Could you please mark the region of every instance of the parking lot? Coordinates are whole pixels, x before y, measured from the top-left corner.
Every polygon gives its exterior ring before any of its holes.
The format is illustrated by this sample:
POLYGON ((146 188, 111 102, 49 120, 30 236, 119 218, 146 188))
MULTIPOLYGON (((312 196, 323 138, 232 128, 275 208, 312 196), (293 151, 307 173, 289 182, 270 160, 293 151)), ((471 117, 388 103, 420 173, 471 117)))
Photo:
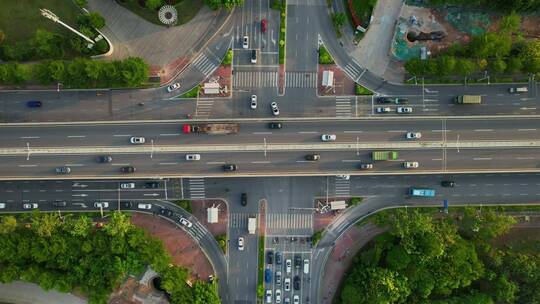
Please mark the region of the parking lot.
POLYGON ((311 269, 311 244, 309 238, 305 237, 269 237, 266 242, 265 259, 265 290, 264 303, 310 303, 309 297, 311 286, 311 281, 310 277, 311 269))

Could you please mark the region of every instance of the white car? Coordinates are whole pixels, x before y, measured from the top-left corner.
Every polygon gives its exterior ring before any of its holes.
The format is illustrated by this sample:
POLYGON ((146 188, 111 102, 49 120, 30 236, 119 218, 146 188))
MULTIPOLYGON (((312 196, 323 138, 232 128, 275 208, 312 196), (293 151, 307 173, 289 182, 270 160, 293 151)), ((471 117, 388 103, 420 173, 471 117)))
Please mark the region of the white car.
POLYGON ((419 167, 419 163, 417 162, 404 162, 403 164, 404 168, 410 169, 414 168, 418 168, 419 167))
POLYGON ((130 139, 130 143, 133 144, 144 144, 145 142, 145 138, 143 137, 131 137, 130 139))
POLYGON ((185 218, 181 218, 180 221, 180 223, 188 228, 191 228, 193 225, 190 221, 185 218))
POLYGON ((121 183, 120 186, 121 189, 134 189, 135 187, 135 183, 121 183))
POLYGON ((0 209, 5 209, 6 208, 6 204, 4 203, 0 203, 0 209))
POLYGON ((309 261, 308 259, 304 259, 303 264, 304 264, 303 269, 304 274, 308 274, 309 272, 309 261))
POLYGON ((38 204, 36 203, 26 203, 24 204, 23 205, 23 209, 36 209, 38 208, 38 204))
POLYGON ((267 291, 266 289, 266 303, 272 303, 272 290, 268 289, 267 291))
POLYGON ((238 240, 238 250, 243 251, 244 249, 244 239, 243 237, 239 237, 238 240))
POLYGON ((243 42, 242 46, 244 49, 248 49, 249 47, 249 38, 248 36, 244 36, 243 38, 243 42))
POLYGON ((152 205, 148 203, 140 203, 137 205, 138 209, 143 209, 148 210, 152 208, 152 205))
POLYGON ((109 203, 107 202, 95 202, 94 205, 95 208, 107 208, 109 207, 109 203))
POLYGON ((280 114, 278 106, 279 105, 275 102, 273 102, 269 105, 271 105, 272 112, 274 116, 278 116, 280 114))
POLYGON ((401 114, 405 114, 412 113, 413 111, 412 107, 398 107, 396 111, 397 113, 401 114))
POLYGON ((391 108, 387 107, 378 107, 377 109, 376 107, 376 112, 379 113, 387 113, 391 112, 391 108))
POLYGON ((251 96, 250 107, 252 109, 256 109, 257 107, 257 95, 253 95, 251 96))
POLYGON ((174 91, 180 88, 180 84, 179 83, 175 83, 167 87, 167 90, 169 93, 174 91))
POLYGON ((335 141, 336 139, 336 135, 334 134, 324 134, 321 136, 321 140, 325 142, 335 141))
POLYGON ((360 169, 364 170, 368 170, 373 169, 373 164, 371 163, 364 163, 360 164, 360 169))
POLYGON ((185 158, 188 161, 197 161, 201 159, 201 155, 199 154, 187 154, 185 158))
POLYGON ((285 278, 284 281, 284 290, 286 291, 290 291, 291 289, 291 279, 289 278, 285 278))
POLYGON ((350 175, 336 175, 336 178, 343 180, 350 180, 350 175))
MULTIPOLYGON (((285 262, 286 269, 286 273, 288 274, 291 273, 292 263, 291 259, 287 259, 285 262)), ((290 278, 289 281, 290 283, 290 278)))
POLYGON ((298 304, 300 303, 300 299, 298 295, 294 295, 293 298, 293 304, 298 304))
POLYGON ((423 135, 419 132, 407 132, 406 137, 408 139, 420 139, 422 136, 423 135))
POLYGON ((280 304, 281 302, 281 291, 282 290, 278 289, 275 292, 275 302, 276 304, 280 304))

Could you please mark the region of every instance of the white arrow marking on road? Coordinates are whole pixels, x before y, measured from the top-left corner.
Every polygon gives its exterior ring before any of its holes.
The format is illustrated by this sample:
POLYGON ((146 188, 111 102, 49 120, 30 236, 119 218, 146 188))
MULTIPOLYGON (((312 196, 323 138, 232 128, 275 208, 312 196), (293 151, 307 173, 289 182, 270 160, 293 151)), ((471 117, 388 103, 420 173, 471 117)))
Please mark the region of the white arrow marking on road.
POLYGON ((424 101, 432 101, 437 102, 440 100, 436 99, 424 99, 424 101))
POLYGON ((527 107, 523 107, 519 109, 522 110, 535 110, 538 108, 534 107, 529 108, 527 107))
POLYGON ((87 194, 72 194, 72 196, 77 197, 86 197, 89 195, 87 194))
POLYGON ((88 187, 88 185, 76 183, 75 183, 71 186, 75 187, 79 187, 84 188, 88 187))
POLYGON ((439 109, 422 109, 422 111, 436 111, 439 109))
POLYGON ((157 193, 152 193, 150 194, 146 193, 142 195, 147 196, 155 196, 153 197, 158 196, 160 195, 157 193))
POLYGON ((434 93, 435 94, 439 92, 440 91, 432 91, 427 88, 426 88, 423 90, 427 93, 434 93))
POLYGON ((83 208, 87 208, 86 204, 82 203, 74 203, 71 205, 77 205, 82 207, 83 208))

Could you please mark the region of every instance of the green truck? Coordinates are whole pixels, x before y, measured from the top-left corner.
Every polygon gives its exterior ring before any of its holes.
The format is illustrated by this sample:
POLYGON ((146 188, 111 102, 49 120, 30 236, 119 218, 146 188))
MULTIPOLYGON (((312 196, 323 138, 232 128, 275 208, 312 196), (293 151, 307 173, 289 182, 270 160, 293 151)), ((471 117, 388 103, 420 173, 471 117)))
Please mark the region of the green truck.
POLYGON ((481 104, 482 100, 482 96, 478 95, 458 95, 460 96, 456 96, 455 101, 456 104, 481 104))
POLYGON ((398 153, 395 151, 375 151, 373 152, 372 153, 372 158, 374 161, 385 160, 397 160, 398 156, 398 153))

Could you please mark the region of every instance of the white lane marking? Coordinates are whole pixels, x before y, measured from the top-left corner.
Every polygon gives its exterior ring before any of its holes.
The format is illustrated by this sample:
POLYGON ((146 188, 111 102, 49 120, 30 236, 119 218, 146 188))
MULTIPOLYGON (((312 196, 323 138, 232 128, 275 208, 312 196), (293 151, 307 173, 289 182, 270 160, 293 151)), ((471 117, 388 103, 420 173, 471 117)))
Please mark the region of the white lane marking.
POLYGON ((492 160, 492 158, 474 158, 472 159, 477 161, 478 160, 492 160))
POLYGON ((167 163, 158 163, 158 165, 178 165, 178 162, 169 162, 167 163))
POLYGON ((476 129, 473 131, 478 132, 491 132, 495 130, 491 129, 476 129))
POLYGON ((18 165, 18 167, 36 167, 39 165, 18 165))
POLYGON ((72 167, 70 166, 76 167, 80 167, 85 165, 83 164, 65 164, 65 166, 67 166, 72 167))
POLYGON ((206 164, 210 165, 215 164, 225 164, 225 162, 206 162, 206 164))
POLYGON ((535 131, 538 129, 518 129, 518 131, 524 132, 525 131, 535 131))
POLYGON ((70 138, 84 138, 87 136, 83 135, 71 135, 66 137, 70 138))
POLYGON ((112 136, 116 137, 129 137, 132 135, 126 134, 116 134, 112 136))
POLYGON ((38 136, 27 136, 23 137, 19 137, 22 139, 36 139, 41 137, 38 136))
POLYGON ((438 129, 440 130, 431 130, 431 132, 440 132, 447 131, 445 132, 450 132, 453 131, 448 129, 446 130, 442 130, 438 129))
POLYGON ((127 163, 114 163, 110 165, 114 166, 128 166, 131 164, 127 163))
POLYGON ((530 160, 535 158, 533 157, 518 157, 515 159, 520 160, 530 160))
POLYGON ((301 160, 298 160, 295 162, 300 163, 316 163, 316 161, 301 160))
POLYGON ((168 133, 164 134, 159 134, 159 136, 179 136, 182 134, 176 133, 168 133))
POLYGON ((297 133, 300 134, 316 134, 320 132, 312 131, 301 131, 297 133))
POLYGON ((254 164, 268 164, 272 162, 269 161, 254 161, 250 163, 254 164))
POLYGON ((342 131, 345 133, 363 133, 363 131, 356 131, 350 130, 352 131, 342 131))
POLYGON ((432 159, 432 161, 440 161, 443 159, 439 158, 434 158, 436 159, 432 159))
POLYGON ((528 186, 528 184, 526 183, 521 183, 520 186, 528 186))
POLYGON ((395 133, 403 133, 407 131, 404 130, 390 130, 386 132, 395 133))
POLYGON ((342 162, 361 162, 361 160, 342 160, 342 162))
POLYGON ((251 134, 260 135, 265 135, 272 134, 272 132, 254 132, 251 134))
POLYGON ((520 196, 527 196, 529 194, 521 193, 520 196))

